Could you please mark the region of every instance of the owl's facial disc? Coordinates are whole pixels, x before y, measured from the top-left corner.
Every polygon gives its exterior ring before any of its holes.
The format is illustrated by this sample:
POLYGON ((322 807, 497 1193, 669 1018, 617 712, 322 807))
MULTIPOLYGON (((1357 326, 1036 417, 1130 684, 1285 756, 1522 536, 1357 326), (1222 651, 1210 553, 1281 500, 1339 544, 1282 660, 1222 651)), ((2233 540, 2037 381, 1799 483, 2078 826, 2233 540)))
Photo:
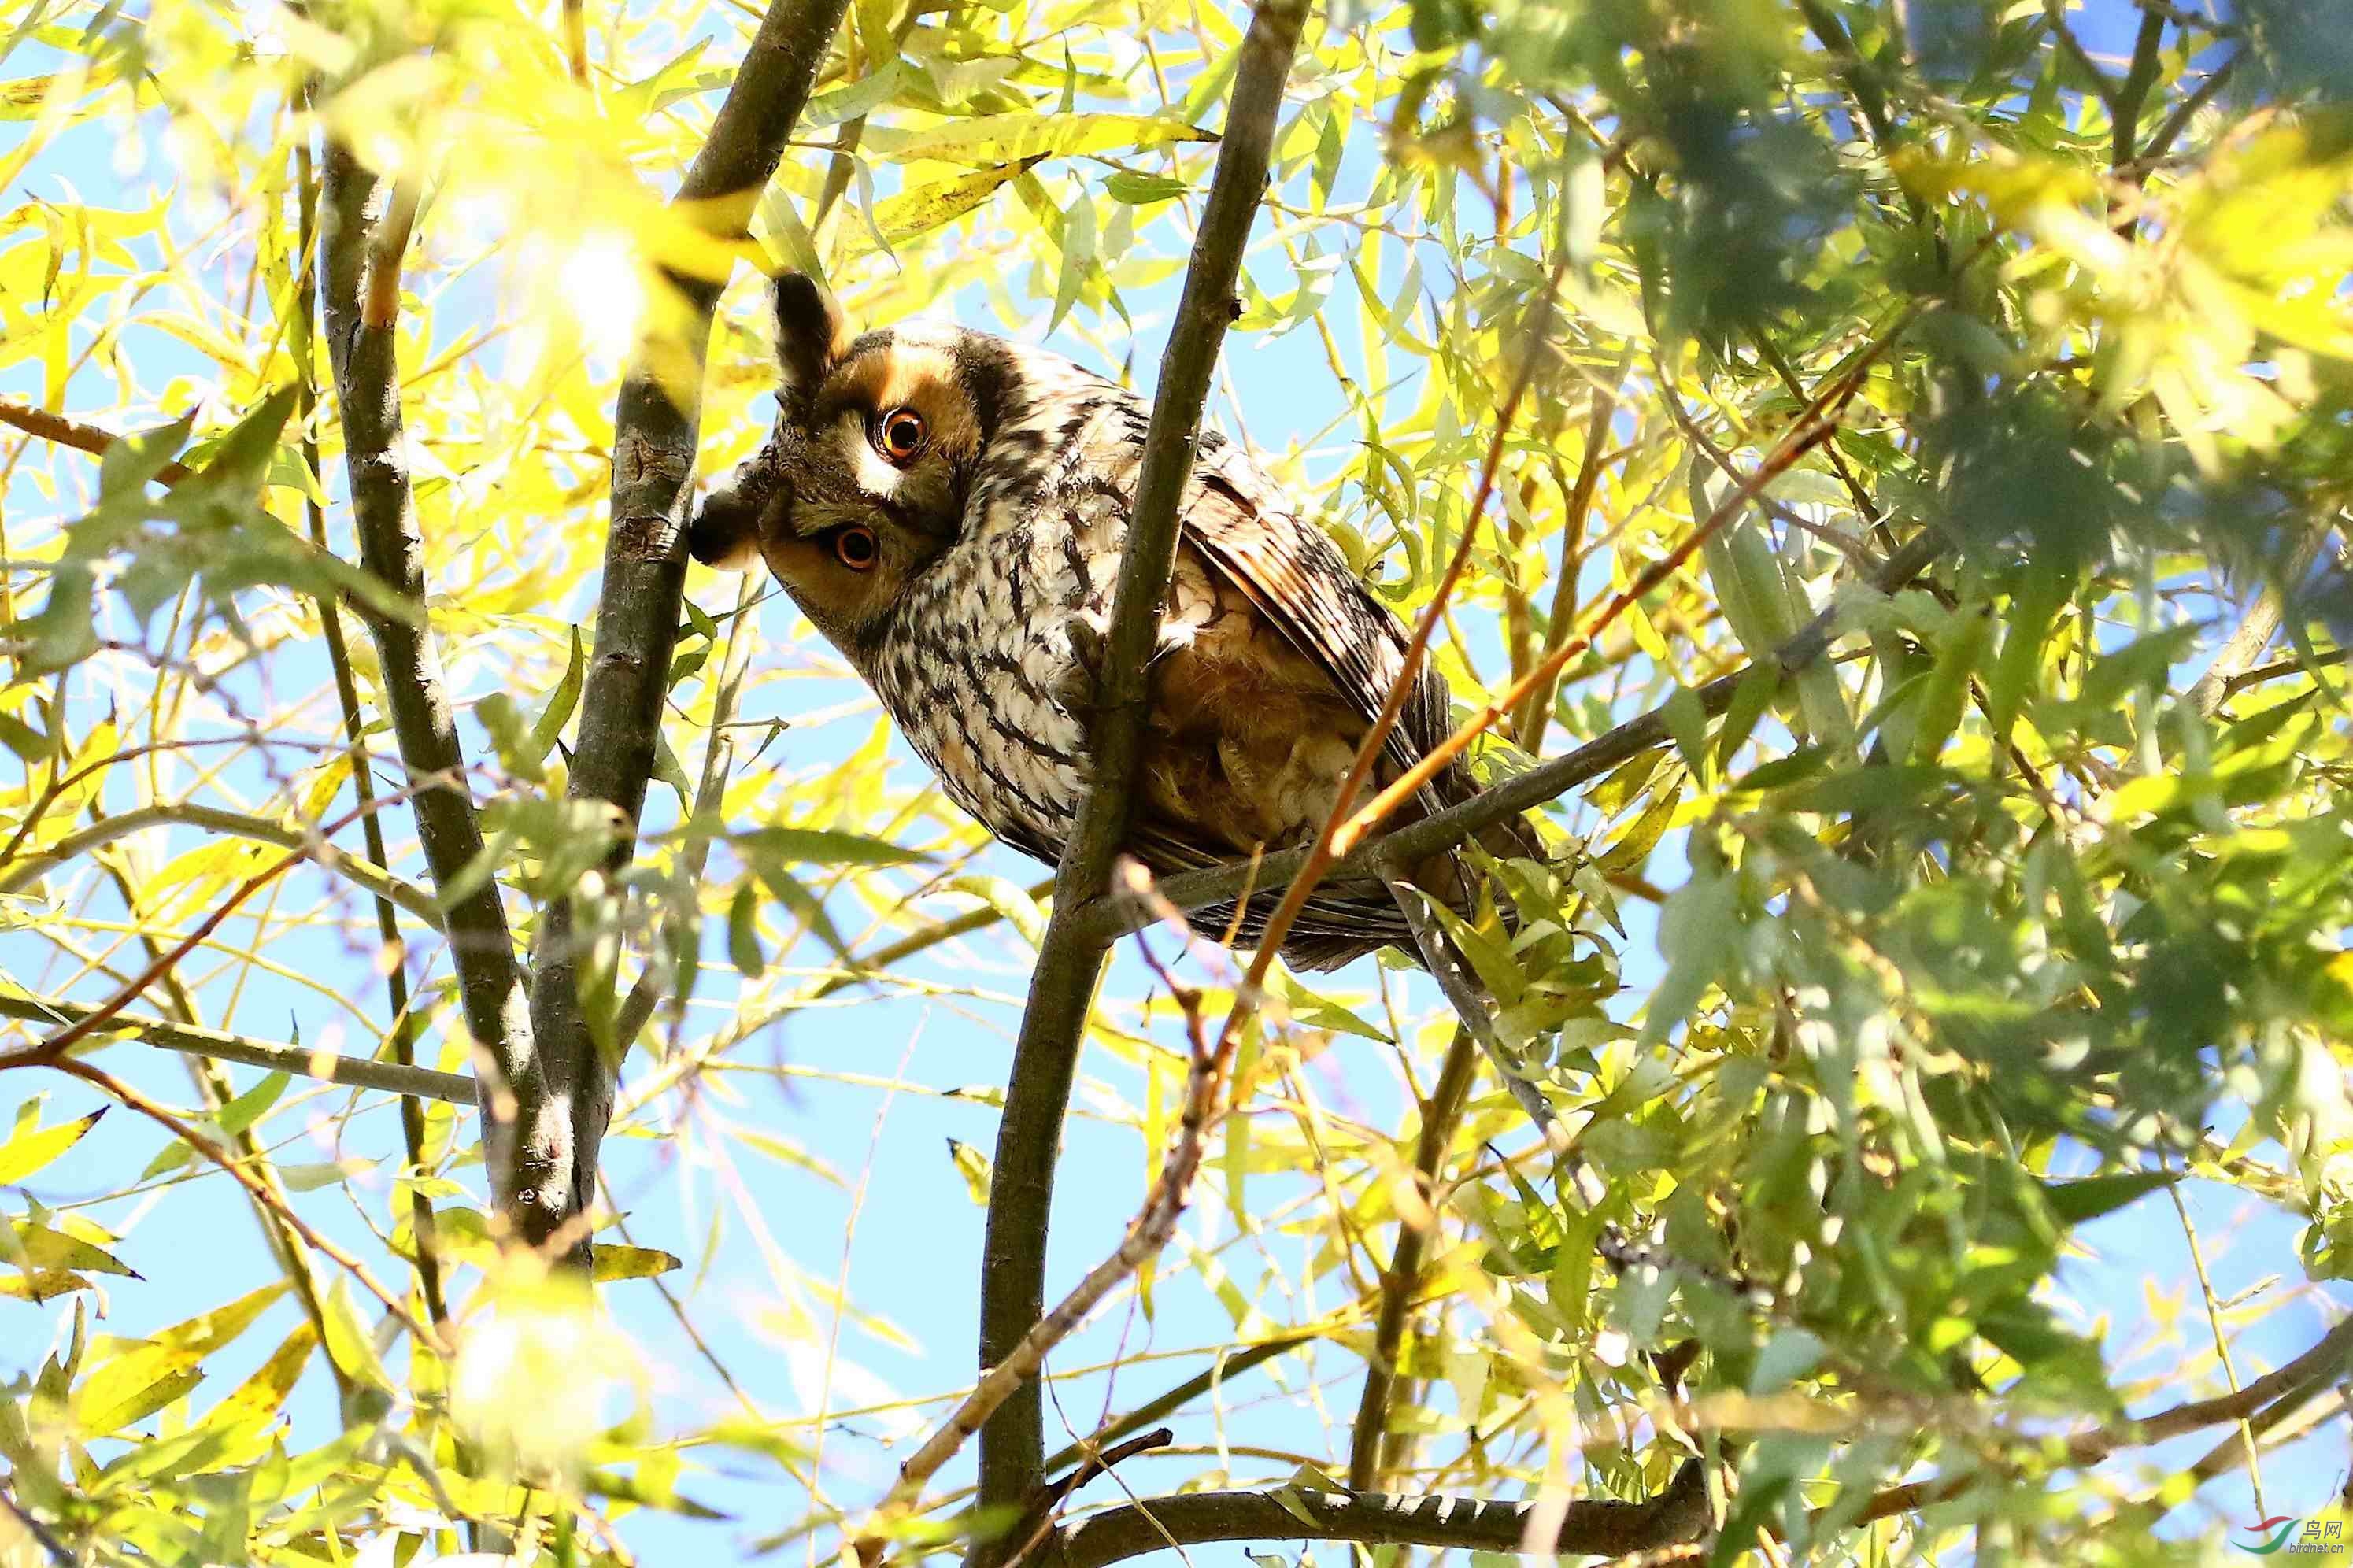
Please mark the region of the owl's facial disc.
POLYGON ((852 658, 874 640, 911 583, 955 540, 987 433, 965 336, 953 329, 908 328, 852 337, 828 298, 807 278, 787 273, 776 285, 780 416, 767 446, 706 503, 691 540, 698 560, 740 568, 759 554, 819 630, 852 658))

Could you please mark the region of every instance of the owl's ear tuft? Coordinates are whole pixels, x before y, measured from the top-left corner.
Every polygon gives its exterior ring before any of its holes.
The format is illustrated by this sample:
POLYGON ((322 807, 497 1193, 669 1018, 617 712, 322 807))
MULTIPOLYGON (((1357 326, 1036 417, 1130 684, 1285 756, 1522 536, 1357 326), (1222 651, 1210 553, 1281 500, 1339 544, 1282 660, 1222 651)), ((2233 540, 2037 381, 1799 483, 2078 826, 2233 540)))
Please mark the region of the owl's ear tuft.
POLYGON ((786 271, 775 278, 773 292, 776 331, 776 347, 785 395, 805 396, 814 395, 850 340, 846 321, 832 299, 813 279, 799 271, 786 271))

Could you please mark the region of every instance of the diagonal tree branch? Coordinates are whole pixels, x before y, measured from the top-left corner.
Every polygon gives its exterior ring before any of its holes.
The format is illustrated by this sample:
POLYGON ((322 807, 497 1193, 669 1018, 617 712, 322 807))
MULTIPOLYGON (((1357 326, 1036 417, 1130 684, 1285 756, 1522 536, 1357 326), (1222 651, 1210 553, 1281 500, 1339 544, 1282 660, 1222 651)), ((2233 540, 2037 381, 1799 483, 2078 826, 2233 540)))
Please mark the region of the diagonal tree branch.
MULTIPOLYGON (((1162 365, 1103 651, 1090 790, 1058 868, 1054 905, 1032 976, 996 1148, 982 1269, 978 1360, 983 1372, 1000 1365, 1041 1318, 1053 1169, 1085 1023, 1111 939, 1079 931, 1082 908, 1107 889, 1114 855, 1126 834, 1149 695, 1145 672, 1176 547, 1180 499, 1193 462, 1198 426, 1233 305, 1241 257, 1261 201, 1284 87, 1306 18, 1307 0, 1260 0, 1243 44, 1218 158, 1162 365)), ((1043 1422, 1039 1389, 1026 1379, 983 1429, 979 1463, 979 1504, 1022 1504, 1042 1480, 1043 1422)))
MULTIPOLYGON (((687 562, 683 542, 699 435, 700 383, 711 324, 723 279, 673 277, 682 311, 677 340, 689 372, 683 378, 657 375, 658 345, 643 344, 625 374, 616 410, 610 515, 592 658, 586 679, 568 791, 571 799, 609 804, 632 828, 615 847, 611 869, 627 865, 651 774, 687 562)), ((535 1247, 551 1243, 583 1265, 589 1256, 585 1215, 595 1194, 598 1149, 611 1112, 617 1066, 605 1061, 590 1034, 581 1000, 580 935, 569 900, 556 900, 544 910, 531 961, 531 1034, 538 1047, 533 1076, 516 1085, 519 1124, 529 1131, 493 1168, 504 1167, 520 1234, 535 1247)), ((716 236, 738 238, 772 175, 838 31, 848 0, 773 0, 675 197, 676 209, 716 236)))
MULTIPOLYGON (((382 670, 381 685, 399 752, 410 779, 421 781, 411 800, 422 851, 436 886, 448 889, 482 853, 483 843, 436 643, 425 613, 424 544, 407 473, 396 349, 398 271, 415 207, 389 184, 362 167, 347 148, 330 141, 322 170, 321 233, 326 339, 343 434, 349 489, 363 566, 419 613, 412 619, 368 616, 382 670)), ((530 1033, 512 936, 495 878, 452 902, 443 914, 466 1026, 473 1041, 494 1194, 502 1209, 512 1198, 509 1163, 499 1152, 514 1140, 511 1100, 533 1072, 530 1033)))
MULTIPOLYGON (((1408 863, 1465 841, 1481 829, 1543 804, 1672 739, 1662 710, 1653 710, 1618 726, 1576 750, 1535 766, 1471 798, 1363 845, 1332 863, 1327 880, 1379 887, 1384 859, 1408 863)), ((1238 864, 1170 877, 1155 883, 1155 894, 1181 910, 1229 901, 1248 889, 1263 891, 1289 885, 1306 865, 1310 853, 1303 847, 1238 864)), ((1932 529, 1917 536, 1885 562, 1872 580, 1880 592, 1891 593, 1911 582, 1951 545, 1948 538, 1932 529)), ((1149 924, 1154 915, 1134 901, 1115 894, 1094 900, 1083 917, 1082 931, 1110 940, 1149 924)), ((1778 680, 1804 668, 1827 651, 1833 631, 1833 612, 1827 609, 1776 653, 1772 672, 1778 680)), ((1747 667, 1709 682, 1695 693, 1710 716, 1722 715, 1756 667, 1747 667)))

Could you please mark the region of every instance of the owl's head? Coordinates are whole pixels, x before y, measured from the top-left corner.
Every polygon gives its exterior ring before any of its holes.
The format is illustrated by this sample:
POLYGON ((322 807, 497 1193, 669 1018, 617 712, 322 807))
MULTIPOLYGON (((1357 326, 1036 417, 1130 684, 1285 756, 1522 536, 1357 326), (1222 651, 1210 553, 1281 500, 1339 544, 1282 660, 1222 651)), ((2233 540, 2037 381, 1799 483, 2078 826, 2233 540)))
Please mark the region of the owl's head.
POLYGON ((690 549, 702 563, 741 572, 760 556, 823 636, 854 657, 870 645, 911 582, 957 539, 971 486, 1005 394, 1006 369, 995 340, 956 329, 911 329, 852 336, 833 300, 808 277, 789 271, 776 279, 773 293, 780 375, 778 420, 765 446, 708 498, 691 528, 690 549))

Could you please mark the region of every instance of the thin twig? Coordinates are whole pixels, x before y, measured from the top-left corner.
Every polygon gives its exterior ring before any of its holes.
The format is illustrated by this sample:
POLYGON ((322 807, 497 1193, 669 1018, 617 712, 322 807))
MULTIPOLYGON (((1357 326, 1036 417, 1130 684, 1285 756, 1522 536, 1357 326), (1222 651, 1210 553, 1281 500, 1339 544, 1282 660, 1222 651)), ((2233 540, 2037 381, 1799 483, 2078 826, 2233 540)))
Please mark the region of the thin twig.
MULTIPOLYGON (((1860 390, 1865 373, 1926 305, 1926 300, 1915 301, 1800 417, 1751 474, 1732 490, 1714 512, 1606 605, 1588 628, 1558 647, 1406 771, 1324 842, 1328 853, 1345 856, 1533 690, 1553 680, 1625 610, 1665 581, 1767 485, 1834 432, 1845 404, 1860 390)), ((1293 892, 1314 879, 1304 874, 1293 892)), ((1344 799, 1335 816, 1350 804, 1344 799)))
MULTIPOLYGON (((111 432, 6 399, 0 399, 0 421, 37 437, 100 458, 121 438, 111 432)), ((157 479, 168 488, 190 479, 195 471, 177 461, 170 461, 157 470, 157 479)))
MULTIPOLYGON (((2233 1395, 2242 1391, 2198 1234, 2178 1183, 2168 1183, 2165 1189, 2178 1216, 2192 1262, 2212 1342, 2226 1383, 2233 1395)), ((2258 1518, 2268 1517, 2258 1456, 2255 1432, 2243 1416, 2237 1424, 2250 1473, 2251 1492, 2258 1518)))
POLYGON ((1072 1444, 1047 1458, 1042 1468, 1049 1474, 1081 1461, 1091 1448, 1101 1449, 1172 1413, 1235 1375, 1297 1348, 1325 1337, 1318 1332, 1298 1332, 1220 1352, 1209 1368, 1121 1416, 1103 1425, 1081 1443, 1072 1444))
MULTIPOLYGON (((1383 1273, 1371 1351, 1351 1442, 1348 1486, 1352 1491, 1369 1492, 1377 1482, 1379 1457, 1398 1375, 1398 1361, 1434 1215, 1427 1222, 1400 1209, 1399 1229, 1389 1266, 1383 1273)), ((1477 1052, 1468 1026, 1458 1026, 1441 1064, 1439 1079, 1422 1107, 1415 1162, 1407 1178, 1414 1184, 1416 1197, 1426 1209, 1433 1203, 1439 1173, 1476 1070, 1477 1052)))
MULTIPOLYGON (((184 1023, 133 1015, 117 1015, 106 1026, 107 1032, 135 1037, 141 1043, 189 1056, 256 1067, 350 1087, 382 1090, 412 1099, 471 1107, 475 1102, 474 1082, 467 1077, 414 1066, 332 1054, 284 1043, 266 1041, 184 1023)), ((57 999, 0 992, 0 1016, 48 1024, 75 1024, 91 1010, 85 1005, 57 999)))
MULTIPOLYGON (((441 912, 431 893, 389 873, 382 867, 334 848, 326 831, 192 803, 158 803, 112 815, 51 843, 42 852, 0 869, 0 896, 20 893, 60 866, 129 836, 159 826, 185 826, 297 851, 373 896, 385 899, 432 929, 439 929, 441 912)), ((370 799, 356 815, 373 815, 377 803, 370 799)))
POLYGON ((2137 181, 2168 154, 2174 143, 2193 121, 2197 114, 2229 83, 2244 57, 2243 49, 2211 71, 2201 83, 2180 103, 2146 143, 2130 167, 2117 172, 2137 181))
MULTIPOLYGON (((205 942, 246 900, 292 868, 312 858, 315 848, 306 843, 249 877, 235 888, 188 933, 156 954, 148 965, 101 1003, 88 1009, 58 1032, 16 1052, 0 1055, 0 1069, 33 1065, 57 1065, 77 1043, 109 1024, 125 1006, 170 973, 187 954, 205 942)), ((321 828, 319 837, 324 838, 346 826, 369 807, 354 809, 321 828)), ((375 803, 385 806, 406 798, 411 792, 404 791, 375 803)))
POLYGON ((65 1057, 43 1064, 94 1085, 121 1103, 168 1130, 174 1137, 228 1173, 255 1201, 271 1208, 303 1241, 348 1272, 408 1331, 417 1344, 445 1356, 448 1351, 436 1331, 413 1316, 403 1301, 383 1286, 359 1259, 315 1230, 239 1162, 206 1140, 172 1112, 89 1062, 65 1057))

